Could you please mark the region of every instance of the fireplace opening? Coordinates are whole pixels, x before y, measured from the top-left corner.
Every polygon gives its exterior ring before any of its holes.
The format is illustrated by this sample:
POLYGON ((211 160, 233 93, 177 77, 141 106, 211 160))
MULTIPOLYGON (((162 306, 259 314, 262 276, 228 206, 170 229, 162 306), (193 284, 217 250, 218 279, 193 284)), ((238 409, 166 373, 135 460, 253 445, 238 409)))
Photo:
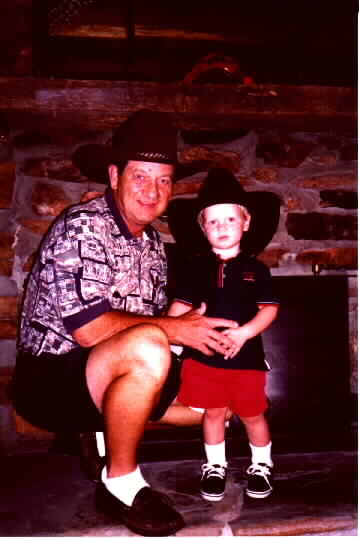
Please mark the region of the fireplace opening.
MULTIPOLYGON (((272 325, 263 335, 266 358, 271 366, 267 379, 267 394, 270 401, 268 416, 272 433, 274 452, 326 451, 354 449, 356 435, 351 431, 356 409, 351 402, 348 315, 348 284, 346 276, 311 275, 307 276, 278 276, 272 277, 281 302, 279 315, 272 325)), ((181 428, 176 427, 146 433, 139 455, 146 460, 156 460, 157 444, 164 445, 168 460, 181 452, 181 458, 202 458, 202 435, 199 427, 181 428)), ((229 455, 246 455, 248 451, 244 426, 235 417, 226 436, 229 455)))

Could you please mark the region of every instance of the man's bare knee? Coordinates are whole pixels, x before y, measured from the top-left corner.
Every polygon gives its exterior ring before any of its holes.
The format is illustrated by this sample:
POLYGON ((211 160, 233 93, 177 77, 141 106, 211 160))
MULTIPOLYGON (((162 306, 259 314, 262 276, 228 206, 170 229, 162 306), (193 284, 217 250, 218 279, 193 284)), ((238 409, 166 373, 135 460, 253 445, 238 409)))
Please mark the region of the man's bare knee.
POLYGON ((138 378, 142 385, 147 383, 154 387, 164 382, 170 365, 170 353, 167 336, 163 330, 153 324, 140 324, 120 332, 94 348, 89 357, 86 370, 87 384, 91 395, 97 406, 101 406, 104 393, 113 381, 127 375, 138 378))
POLYGON ((133 357, 133 369, 141 371, 145 371, 147 376, 151 376, 161 380, 167 374, 170 363, 170 351, 167 337, 164 331, 154 324, 140 324, 134 328, 133 345, 132 351, 133 357))

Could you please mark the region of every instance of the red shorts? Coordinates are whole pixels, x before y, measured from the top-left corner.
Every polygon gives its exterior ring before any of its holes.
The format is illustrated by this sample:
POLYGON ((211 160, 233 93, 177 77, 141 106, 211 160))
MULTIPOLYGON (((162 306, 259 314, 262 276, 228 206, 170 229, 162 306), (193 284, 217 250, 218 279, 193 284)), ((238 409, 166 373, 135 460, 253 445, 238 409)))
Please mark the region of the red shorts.
POLYGON ((234 413, 244 417, 254 417, 263 413, 268 408, 268 401, 265 393, 266 371, 215 368, 191 359, 186 359, 183 364, 181 375, 181 386, 178 396, 178 400, 185 405, 198 408, 221 408, 228 407, 234 413))

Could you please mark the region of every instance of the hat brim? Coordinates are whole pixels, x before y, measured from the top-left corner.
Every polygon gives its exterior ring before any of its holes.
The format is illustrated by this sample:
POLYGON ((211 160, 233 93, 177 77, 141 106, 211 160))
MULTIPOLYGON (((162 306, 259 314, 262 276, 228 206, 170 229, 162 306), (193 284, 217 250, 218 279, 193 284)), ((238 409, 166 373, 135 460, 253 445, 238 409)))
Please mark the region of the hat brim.
MULTIPOLYGON (((279 197, 273 192, 246 192, 247 208, 251 215, 251 221, 249 229, 244 235, 241 241, 241 250, 249 254, 256 256, 261 253, 270 242, 276 231, 279 223, 281 202, 279 197)), ((170 201, 167 211, 167 216, 169 229, 179 248, 198 254, 209 249, 209 244, 200 227, 197 220, 198 214, 198 210, 197 199, 176 198, 170 201)))
POLYGON ((72 160, 74 164, 80 171, 81 175, 86 177, 90 180, 99 183, 108 184, 108 167, 111 163, 111 148, 105 145, 97 144, 88 144, 78 147, 72 155, 72 160))
POLYGON ((85 176, 89 179, 98 183, 108 183, 108 168, 110 164, 125 163, 129 160, 136 160, 146 162, 152 162, 175 165, 178 163, 169 163, 165 160, 161 160, 161 158, 152 159, 145 155, 133 155, 133 157, 125 157, 118 148, 113 148, 109 145, 101 144, 88 144, 79 147, 75 150, 72 156, 72 160, 74 164, 80 171, 81 175, 85 176))

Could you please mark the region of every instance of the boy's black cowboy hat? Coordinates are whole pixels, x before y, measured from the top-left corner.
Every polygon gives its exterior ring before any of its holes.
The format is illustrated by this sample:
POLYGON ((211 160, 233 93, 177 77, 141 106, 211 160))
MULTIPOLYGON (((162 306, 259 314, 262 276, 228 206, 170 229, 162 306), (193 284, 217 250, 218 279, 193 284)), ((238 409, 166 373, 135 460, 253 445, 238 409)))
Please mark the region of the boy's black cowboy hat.
POLYGON ((134 113, 117 128, 113 132, 111 144, 89 144, 81 146, 73 153, 72 160, 83 175, 94 181, 107 183, 108 174, 107 167, 111 164, 124 164, 129 160, 152 162, 175 165, 177 164, 177 130, 170 120, 168 114, 147 109, 140 109, 134 113))
POLYGON ((276 231, 279 222, 281 201, 275 193, 269 192, 248 192, 244 190, 239 181, 229 170, 221 168, 213 168, 208 173, 199 191, 197 198, 193 199, 179 198, 171 200, 167 211, 168 225, 171 233, 179 247, 199 253, 204 250, 208 250, 208 243, 198 223, 198 215, 206 207, 217 204, 232 203, 246 207, 251 215, 249 230, 245 233, 241 241, 241 250, 252 255, 258 255, 268 245, 276 231))

